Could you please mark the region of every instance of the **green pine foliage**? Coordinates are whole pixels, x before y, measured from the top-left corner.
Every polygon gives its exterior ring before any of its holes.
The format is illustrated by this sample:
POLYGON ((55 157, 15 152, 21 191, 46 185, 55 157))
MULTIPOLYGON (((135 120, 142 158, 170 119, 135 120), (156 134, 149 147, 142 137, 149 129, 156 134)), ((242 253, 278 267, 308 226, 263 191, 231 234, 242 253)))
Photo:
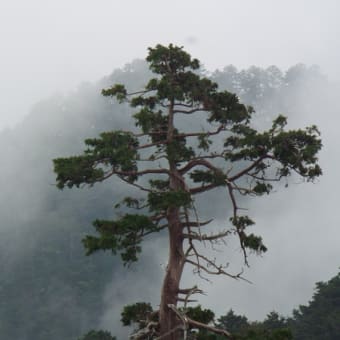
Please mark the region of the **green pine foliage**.
POLYGON ((121 314, 122 318, 120 319, 124 326, 128 326, 134 323, 138 323, 140 328, 142 328, 145 322, 153 311, 153 310, 150 303, 139 302, 132 305, 126 305, 123 310, 121 314), (144 320, 144 322, 141 321, 144 320))
POLYGON ((140 214, 131 214, 124 211, 118 212, 115 220, 96 220, 94 224, 98 236, 88 235, 83 241, 89 255, 99 250, 110 250, 113 254, 120 253, 124 264, 129 264, 138 260, 143 241, 152 234, 167 230, 169 241, 169 260, 161 293, 158 334, 170 340, 178 339, 179 331, 173 332, 180 322, 176 311, 178 301, 182 301, 180 284, 184 266, 192 266, 195 273, 240 278, 240 274, 231 274, 221 265, 198 249, 199 243, 216 241, 235 235, 239 240, 245 265, 248 265, 248 251, 260 254, 267 250, 261 237, 249 231, 249 227, 254 224, 250 217, 241 212, 238 203, 240 196, 259 196, 270 193, 275 188, 272 184, 295 174, 307 181, 313 181, 322 174, 317 157, 322 145, 316 125, 296 130, 286 130, 287 119, 280 114, 268 129, 260 130, 255 128, 252 119, 255 112, 252 107, 242 103, 237 95, 226 90, 219 90, 218 84, 199 73, 200 63, 181 48, 171 44, 167 46, 158 45, 150 49, 146 60, 154 75, 141 90, 132 92, 120 83, 102 91, 103 96, 114 98, 121 104, 126 103, 131 107, 136 129, 102 132, 98 138, 85 139, 86 148, 82 155, 53 159, 58 189, 93 185, 113 177, 129 186, 139 189, 140 193, 136 198, 126 197, 124 201, 129 207, 140 210, 140 214), (230 225, 220 234, 200 234, 200 228, 211 223, 201 221, 195 206, 195 199, 198 195, 218 188, 224 188, 231 203, 230 225), (183 127, 180 123, 182 116, 202 120, 203 132, 183 127), (139 207, 140 202, 144 202, 143 208, 139 207))

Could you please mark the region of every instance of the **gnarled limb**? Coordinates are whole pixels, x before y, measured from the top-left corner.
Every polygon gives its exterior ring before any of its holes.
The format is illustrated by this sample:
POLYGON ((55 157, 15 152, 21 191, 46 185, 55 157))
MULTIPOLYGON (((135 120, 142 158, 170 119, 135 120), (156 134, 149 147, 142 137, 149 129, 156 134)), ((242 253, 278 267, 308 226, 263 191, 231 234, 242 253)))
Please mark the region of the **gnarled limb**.
POLYGON ((187 320, 188 324, 194 328, 205 329, 214 333, 217 334, 224 336, 227 338, 231 339, 235 339, 234 338, 232 335, 232 334, 225 330, 199 322, 187 317, 187 320))

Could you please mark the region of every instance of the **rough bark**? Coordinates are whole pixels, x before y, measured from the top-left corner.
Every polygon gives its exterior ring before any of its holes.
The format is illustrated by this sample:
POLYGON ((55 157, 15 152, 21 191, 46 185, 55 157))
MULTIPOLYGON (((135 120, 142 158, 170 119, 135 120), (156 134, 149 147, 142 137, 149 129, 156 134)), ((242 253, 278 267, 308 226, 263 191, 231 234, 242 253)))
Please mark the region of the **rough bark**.
MULTIPOLYGON (((169 207, 167 210, 166 217, 168 221, 169 243, 169 258, 165 276, 162 288, 159 314, 160 332, 162 339, 169 340, 178 340, 182 332, 178 327, 180 323, 176 315, 169 307, 169 305, 177 306, 179 286, 185 262, 185 257, 183 249, 183 229, 180 217, 180 209, 177 207, 169 207)), ((170 171, 169 186, 170 189, 176 191, 183 189, 183 185, 184 181, 181 175, 178 171, 176 164, 173 160, 169 159, 169 167, 170 171)), ((169 107, 167 142, 170 143, 173 141, 174 121, 173 123, 174 115, 173 111, 174 105, 174 101, 172 100, 169 107)))
POLYGON ((178 208, 170 208, 168 212, 169 226, 169 259, 166 274, 163 283, 159 313, 160 329, 161 335, 169 334, 164 337, 165 340, 173 340, 178 339, 181 332, 178 330, 171 333, 180 323, 176 315, 169 307, 169 305, 173 305, 177 306, 177 297, 184 264, 183 240, 182 229, 178 216, 178 208))

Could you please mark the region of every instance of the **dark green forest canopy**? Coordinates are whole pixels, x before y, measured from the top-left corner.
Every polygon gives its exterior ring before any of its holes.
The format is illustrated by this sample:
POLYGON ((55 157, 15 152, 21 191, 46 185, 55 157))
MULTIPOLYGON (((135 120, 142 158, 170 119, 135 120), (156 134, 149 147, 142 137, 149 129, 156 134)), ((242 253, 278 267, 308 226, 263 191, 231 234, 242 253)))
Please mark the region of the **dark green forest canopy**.
POLYGON ((314 294, 311 300, 307 306, 302 305, 297 309, 293 311, 293 317, 289 320, 294 334, 294 339, 301 340, 316 340, 320 339, 331 340, 335 340, 339 338, 340 330, 340 273, 339 273, 327 282, 317 282, 316 285, 314 294))

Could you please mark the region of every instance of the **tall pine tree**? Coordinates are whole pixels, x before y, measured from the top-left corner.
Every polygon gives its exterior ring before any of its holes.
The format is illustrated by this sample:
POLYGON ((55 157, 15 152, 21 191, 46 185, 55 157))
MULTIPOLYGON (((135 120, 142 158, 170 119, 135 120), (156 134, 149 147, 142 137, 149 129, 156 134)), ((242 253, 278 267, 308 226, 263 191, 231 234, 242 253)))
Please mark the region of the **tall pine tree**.
POLYGON ((251 218, 243 213, 238 204, 241 196, 257 196, 271 193, 274 183, 295 173, 309 181, 322 174, 316 156, 321 147, 318 129, 314 126, 297 130, 285 131, 286 119, 283 115, 276 118, 269 130, 259 131, 253 128, 251 122, 253 109, 242 104, 236 95, 226 91, 218 91, 218 85, 199 73, 200 63, 179 47, 158 45, 150 49, 146 60, 155 76, 138 92, 131 93, 120 83, 102 91, 103 96, 116 98, 121 103, 127 102, 135 110, 133 114, 136 127, 130 131, 111 131, 101 133, 99 137, 84 140, 87 147, 82 155, 53 160, 59 189, 92 185, 114 176, 129 185, 137 188, 141 193, 135 197, 126 197, 121 203, 136 211, 130 212, 123 211, 116 220, 97 220, 93 223, 98 235, 85 237, 83 241, 88 254, 101 250, 111 250, 114 254, 119 253, 125 265, 137 260, 144 239, 155 233, 166 231, 168 236, 169 256, 161 293, 157 321, 150 321, 143 334, 153 334, 169 340, 179 339, 188 327, 205 328, 228 337, 229 333, 197 321, 187 316, 184 309, 178 308, 180 301, 187 305, 191 295, 201 291, 195 287, 189 288, 180 287, 184 266, 190 266, 200 275, 224 275, 234 278, 242 278, 241 273, 230 273, 226 266, 209 257, 199 245, 203 242, 216 242, 235 235, 238 239, 246 265, 249 251, 260 253, 267 251, 261 237, 249 232, 248 227, 254 224, 251 218), (231 217, 218 232, 211 228, 211 220, 202 221, 195 207, 195 197, 218 188, 225 189, 226 202, 230 202, 231 217), (192 121, 188 129, 183 130, 183 117, 192 121), (201 125, 201 130, 195 130, 195 125, 201 125))

